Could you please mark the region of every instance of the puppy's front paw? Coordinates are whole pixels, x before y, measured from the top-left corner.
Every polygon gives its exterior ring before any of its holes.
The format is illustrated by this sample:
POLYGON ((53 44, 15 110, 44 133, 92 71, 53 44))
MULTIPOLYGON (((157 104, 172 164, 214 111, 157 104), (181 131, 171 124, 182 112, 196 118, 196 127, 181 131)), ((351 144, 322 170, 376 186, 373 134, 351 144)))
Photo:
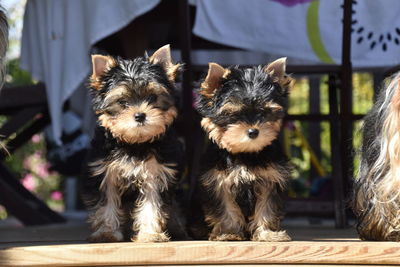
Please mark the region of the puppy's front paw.
POLYGON ((398 242, 400 241, 400 231, 396 230, 394 230, 390 232, 383 240, 387 241, 391 241, 398 242))
POLYGON ((256 231, 253 235, 251 239, 253 241, 275 242, 280 242, 291 241, 291 239, 287 233, 285 232, 287 231, 275 231, 267 230, 264 230, 260 231, 256 231))
POLYGON ((209 240, 212 241, 241 241, 245 240, 244 234, 242 233, 222 233, 222 234, 215 235, 217 234, 212 234, 209 236, 209 240))
POLYGON ((119 242, 123 241, 123 234, 119 231, 112 232, 102 231, 97 231, 95 232, 89 236, 87 240, 90 242, 98 243, 107 242, 119 242))
POLYGON ((170 237, 165 233, 146 233, 140 232, 135 236, 130 239, 135 242, 147 242, 145 243, 152 242, 166 242, 170 240, 170 237))

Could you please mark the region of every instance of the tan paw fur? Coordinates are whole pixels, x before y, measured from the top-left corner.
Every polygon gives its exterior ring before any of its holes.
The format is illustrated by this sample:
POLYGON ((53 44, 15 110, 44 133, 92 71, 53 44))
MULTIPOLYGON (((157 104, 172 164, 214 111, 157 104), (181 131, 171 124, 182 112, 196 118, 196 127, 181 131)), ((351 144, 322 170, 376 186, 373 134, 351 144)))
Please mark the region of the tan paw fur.
POLYGON ((291 241, 291 239, 287 233, 285 232, 287 231, 275 231, 267 230, 264 230, 260 231, 256 231, 253 235, 251 239, 253 241, 275 242, 280 242, 291 241))
POLYGON ((135 242, 142 242, 146 243, 153 242, 167 242, 171 239, 170 238, 166 233, 143 233, 139 232, 137 235, 132 237, 131 240, 135 242))
POLYGON ((209 236, 209 240, 212 241, 242 241, 246 239, 242 233, 227 233, 225 234, 217 234, 219 235, 212 234, 209 236))

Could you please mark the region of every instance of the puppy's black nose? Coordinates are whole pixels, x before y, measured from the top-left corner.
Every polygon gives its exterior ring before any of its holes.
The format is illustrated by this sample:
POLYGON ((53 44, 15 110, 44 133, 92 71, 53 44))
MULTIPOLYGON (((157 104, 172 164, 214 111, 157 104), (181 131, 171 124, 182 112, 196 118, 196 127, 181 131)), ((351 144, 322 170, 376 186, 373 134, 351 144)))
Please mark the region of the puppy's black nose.
POLYGON ((249 138, 254 139, 258 137, 259 131, 260 130, 256 129, 252 128, 253 129, 248 129, 247 132, 249 138))
POLYGON ((146 118, 146 114, 144 113, 138 112, 137 114, 136 112, 134 116, 135 120, 135 121, 139 122, 143 122, 146 118))

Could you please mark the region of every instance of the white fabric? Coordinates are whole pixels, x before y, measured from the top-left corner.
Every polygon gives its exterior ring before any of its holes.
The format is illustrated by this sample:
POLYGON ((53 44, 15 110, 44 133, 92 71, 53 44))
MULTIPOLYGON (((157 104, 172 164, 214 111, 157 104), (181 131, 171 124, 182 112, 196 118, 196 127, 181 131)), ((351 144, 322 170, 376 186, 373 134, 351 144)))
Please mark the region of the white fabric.
MULTIPOLYGON (((235 47, 277 55, 311 61, 315 63, 324 63, 341 64, 342 33, 343 1, 331 0, 245 0, 198 0, 194 30, 196 35, 215 42, 235 47)), ((357 67, 378 66, 387 66, 400 64, 400 10, 400 1, 396 0, 379 1, 375 0, 361 0, 354 3, 352 8, 355 12, 353 16, 352 53, 353 66, 357 67), (372 31, 372 37, 368 36, 372 31)))
POLYGON ((52 122, 52 129, 56 142, 60 145, 62 109, 63 104, 87 77, 91 69, 90 48, 98 41, 122 28, 135 18, 155 7, 160 0, 77 0, 28 0, 25 13, 21 49, 21 67, 31 72, 34 78, 45 83, 47 92, 47 96, 52 122))

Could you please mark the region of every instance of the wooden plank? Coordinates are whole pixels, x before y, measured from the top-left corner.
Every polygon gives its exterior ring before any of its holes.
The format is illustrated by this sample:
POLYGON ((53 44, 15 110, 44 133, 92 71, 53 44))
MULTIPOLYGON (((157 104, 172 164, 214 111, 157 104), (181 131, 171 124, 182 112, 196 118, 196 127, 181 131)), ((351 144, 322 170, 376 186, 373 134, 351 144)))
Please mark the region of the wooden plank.
POLYGON ((392 242, 323 242, 295 241, 284 243, 273 242, 269 243, 259 242, 221 242, 199 241, 179 241, 164 243, 133 243, 129 242, 119 243, 80 244, 64 245, 17 247, 0 249, 0 266, 78 266, 154 265, 181 264, 185 265, 196 264, 322 264, 377 264, 390 264, 395 265, 400 263, 400 244, 392 242))
MULTIPOLYGON (((312 121, 328 121, 330 118, 328 114, 287 114, 284 119, 289 121, 293 120, 312 121)), ((352 120, 361 120, 366 115, 362 114, 350 114, 349 117, 352 120)))
POLYGON ((237 242, 186 241, 163 243, 144 244, 130 242, 101 244, 89 244, 84 241, 89 234, 88 225, 79 221, 73 223, 43 226, 22 227, 8 226, 0 226, 0 266, 91 266, 157 265, 214 266, 220 265, 257 266, 263 265, 274 266, 329 266, 350 265, 355 266, 389 264, 393 266, 400 263, 400 244, 392 242, 363 242, 358 239, 354 228, 340 229, 335 229, 325 226, 285 226, 289 233, 295 241, 284 243, 237 242))
MULTIPOLYGON (((288 266, 299 267, 333 267, 344 266, 342 265, 336 265, 328 264, 330 265, 323 264, 325 265, 317 264, 319 265, 311 264, 267 264, 269 265, 261 264, 249 264, 241 265, 236 264, 234 266, 258 267, 260 266, 277 267, 284 267, 288 266)), ((197 267, 207 266, 208 267, 215 267, 228 266, 232 266, 231 264, 227 264, 209 265, 200 265, 196 264, 197 267)), ((359 267, 363 266, 374 267, 382 267, 382 265, 360 265, 356 264, 358 265, 351 265, 351 267, 359 267)), ((168 267, 182 267, 182 265, 168 265, 168 267)), ((399 265, 385 265, 385 267, 392 267, 397 266, 399 265)), ((161 266, 159 265, 153 265, 154 266, 161 266)), ((149 266, 153 266, 151 265, 149 265, 149 266)))
POLYGON ((7 139, 12 133, 16 133, 19 129, 34 119, 35 115, 45 112, 47 110, 46 106, 42 107, 38 106, 35 106, 31 107, 27 107, 29 108, 22 109, 19 111, 4 123, 0 129, 0 135, 2 139, 7 139))
POLYGON ((18 110, 21 108, 25 108, 28 106, 47 106, 46 94, 45 87, 43 83, 39 83, 35 85, 12 87, 8 87, 2 88, 0 95, 0 114, 6 114, 14 110, 18 110))
MULTIPOLYGON (((8 141, 6 145, 8 150, 11 154, 17 149, 29 140, 33 135, 42 131, 50 122, 50 118, 49 114, 46 112, 39 116, 28 125, 20 132, 19 132, 15 138, 8 141)), ((0 160, 3 160, 6 155, 4 153, 0 155, 0 160)))
MULTIPOLYGON (((236 264, 233 266, 238 267, 255 267, 259 266, 278 267, 311 267, 309 266, 316 267, 335 267, 344 266, 342 265, 330 265, 332 264, 327 265, 323 265, 317 264, 319 265, 311 264, 313 265, 307 264, 308 265, 300 264, 267 264, 269 265, 263 264, 243 264, 245 265, 240 264, 236 264)), ((213 265, 199 265, 195 264, 197 265, 184 265, 187 266, 194 266, 199 267, 204 266, 211 267, 232 266, 231 264, 227 265, 223 264, 213 265)), ((382 267, 382 265, 351 265, 351 267, 363 267, 361 266, 368 267, 382 267)), ((168 265, 168 267, 182 267, 182 265, 168 265)), ((399 265, 385 265, 385 267, 392 267, 397 266, 399 265)), ((156 265, 159 266, 161 265, 156 265)))
MULTIPOLYGON (((338 65, 290 65, 290 63, 287 67, 287 73, 295 73, 296 75, 303 74, 311 74, 309 73, 318 74, 336 74, 340 73, 340 66, 338 65)), ((195 65, 191 68, 196 72, 203 72, 208 69, 208 65, 195 65)), ((245 67, 251 67, 251 65, 243 65, 243 64, 240 66, 245 67)))

